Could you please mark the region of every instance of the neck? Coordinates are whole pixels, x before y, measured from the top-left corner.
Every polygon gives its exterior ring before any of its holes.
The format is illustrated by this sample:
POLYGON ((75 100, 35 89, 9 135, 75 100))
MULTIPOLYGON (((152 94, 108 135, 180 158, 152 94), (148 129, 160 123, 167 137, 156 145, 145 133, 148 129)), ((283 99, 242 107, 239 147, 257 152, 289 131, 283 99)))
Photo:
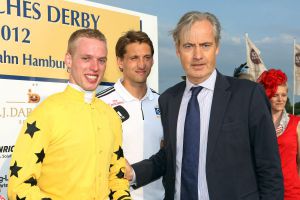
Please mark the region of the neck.
POLYGON ((147 87, 146 83, 131 83, 124 80, 122 83, 122 84, 131 95, 138 99, 142 99, 145 95, 147 91, 147 87))
POLYGON ((279 124, 282 117, 283 111, 272 111, 272 116, 274 125, 276 128, 279 124))
POLYGON ((83 88, 76 84, 69 82, 68 83, 69 85, 75 89, 82 92, 86 93, 90 93, 94 92, 94 90, 92 91, 88 91, 83 89, 83 88))
POLYGON ((95 97, 95 92, 93 91, 87 91, 85 90, 79 86, 75 84, 69 82, 68 84, 73 88, 76 90, 84 93, 84 101, 87 103, 91 103, 93 99, 94 95, 95 97))

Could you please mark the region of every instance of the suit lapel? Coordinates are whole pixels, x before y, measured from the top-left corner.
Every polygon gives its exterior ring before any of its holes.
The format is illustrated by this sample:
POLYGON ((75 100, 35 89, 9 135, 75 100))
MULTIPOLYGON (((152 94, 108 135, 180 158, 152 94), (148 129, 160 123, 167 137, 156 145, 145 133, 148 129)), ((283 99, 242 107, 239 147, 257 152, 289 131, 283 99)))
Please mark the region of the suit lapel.
POLYGON ((231 91, 226 89, 228 89, 230 85, 227 79, 222 75, 218 72, 217 75, 214 91, 210 117, 208 136, 207 149, 207 163, 209 163, 211 156, 212 158, 213 151, 217 142, 218 137, 220 133, 220 131, 224 117, 225 111, 231 95, 231 91))
POLYGON ((170 100, 169 106, 170 106, 168 110, 169 110, 169 126, 170 134, 169 132, 170 137, 172 154, 173 154, 173 161, 174 169, 176 169, 176 151, 177 133, 177 124, 180 106, 185 88, 185 82, 181 82, 183 83, 179 84, 178 90, 174 90, 174 91, 173 95, 172 93, 173 99, 170 100))

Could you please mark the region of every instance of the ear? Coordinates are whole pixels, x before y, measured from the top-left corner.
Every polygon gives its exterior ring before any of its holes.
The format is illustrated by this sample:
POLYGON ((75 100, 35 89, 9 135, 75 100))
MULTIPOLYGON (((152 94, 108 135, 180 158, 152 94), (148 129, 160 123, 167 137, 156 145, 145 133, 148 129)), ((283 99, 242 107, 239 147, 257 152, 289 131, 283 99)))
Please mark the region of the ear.
POLYGON ((176 47, 176 53, 177 57, 180 57, 180 52, 179 47, 180 49, 179 44, 177 44, 176 47))
POLYGON ((219 44, 216 49, 216 50, 215 54, 218 55, 220 47, 219 48, 219 44))
POLYGON ((117 57, 117 63, 120 71, 122 72, 123 70, 123 59, 121 57, 117 57))
POLYGON ((64 61, 67 67, 67 68, 71 68, 72 64, 72 57, 70 53, 66 53, 65 56, 65 60, 64 61))

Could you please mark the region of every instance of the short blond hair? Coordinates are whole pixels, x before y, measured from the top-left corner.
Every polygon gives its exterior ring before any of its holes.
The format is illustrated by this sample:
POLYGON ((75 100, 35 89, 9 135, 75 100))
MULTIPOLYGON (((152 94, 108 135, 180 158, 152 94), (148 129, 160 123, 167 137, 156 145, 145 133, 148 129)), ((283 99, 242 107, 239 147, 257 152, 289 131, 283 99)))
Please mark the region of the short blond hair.
POLYGON ((96 29, 79 29, 72 33, 68 41, 67 53, 70 53, 72 55, 73 51, 74 53, 75 45, 75 41, 80 38, 84 37, 89 38, 93 38, 106 43, 106 38, 103 33, 96 29))

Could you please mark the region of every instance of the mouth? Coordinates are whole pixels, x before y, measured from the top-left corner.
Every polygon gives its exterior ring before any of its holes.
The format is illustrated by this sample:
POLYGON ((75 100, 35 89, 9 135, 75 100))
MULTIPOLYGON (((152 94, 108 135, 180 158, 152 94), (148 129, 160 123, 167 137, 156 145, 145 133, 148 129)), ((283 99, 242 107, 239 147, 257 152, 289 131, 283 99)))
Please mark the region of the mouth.
POLYGON ((97 75, 87 74, 85 75, 86 79, 90 82, 94 82, 97 81, 99 76, 97 75))
POLYGON ((196 62, 191 64, 193 66, 202 66, 206 64, 207 63, 200 63, 196 62))
POLYGON ((192 63, 191 66, 193 68, 200 69, 204 68, 206 64, 200 63, 192 63))
POLYGON ((136 74, 142 75, 146 74, 146 71, 144 70, 140 70, 135 72, 138 73, 136 74))

